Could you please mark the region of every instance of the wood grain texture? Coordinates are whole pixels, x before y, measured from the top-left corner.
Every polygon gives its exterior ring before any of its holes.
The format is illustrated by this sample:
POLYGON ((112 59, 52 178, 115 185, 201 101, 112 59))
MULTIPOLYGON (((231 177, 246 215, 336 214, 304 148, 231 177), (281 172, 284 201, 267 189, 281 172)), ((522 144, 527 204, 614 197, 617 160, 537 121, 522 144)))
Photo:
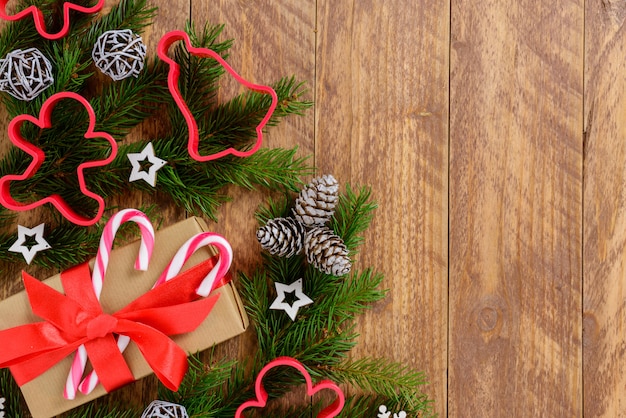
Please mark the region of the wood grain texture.
POLYGON ((320 173, 332 172, 342 183, 370 185, 379 208, 359 259, 360 266, 374 266, 385 274, 384 286, 391 290, 386 300, 358 320, 361 337, 353 356, 388 357, 427 372, 431 384, 424 390, 436 400, 435 409, 443 417, 446 413, 447 303, 447 165, 449 4, 444 1, 369 1, 353 2, 318 1, 318 33, 316 59, 316 135, 315 150, 316 164, 320 173))
POLYGON ((487 417, 520 416, 572 417, 581 416, 581 318, 582 120, 583 2, 522 1, 511 4, 496 1, 474 2, 453 1, 451 17, 450 222, 450 327, 449 416, 476 416, 487 417))
POLYGON ((626 34, 624 24, 626 6, 623 2, 596 1, 587 3, 586 15, 585 118, 585 132, 584 257, 583 344, 584 366, 584 405, 586 417, 626 417, 626 326, 625 322, 626 288, 624 284, 626 252, 626 153, 624 145, 626 134, 626 100, 623 93, 626 88, 625 68, 626 34))

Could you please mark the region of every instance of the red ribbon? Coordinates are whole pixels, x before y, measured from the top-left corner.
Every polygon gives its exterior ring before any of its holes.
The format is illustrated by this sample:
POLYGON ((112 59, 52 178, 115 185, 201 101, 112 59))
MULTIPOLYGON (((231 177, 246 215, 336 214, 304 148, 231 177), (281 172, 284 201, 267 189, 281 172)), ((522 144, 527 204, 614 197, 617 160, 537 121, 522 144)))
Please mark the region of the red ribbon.
MULTIPOLYGON (((135 380, 116 343, 114 334, 127 335, 138 347, 155 374, 168 389, 176 391, 182 380, 188 366, 186 353, 167 336, 193 332, 210 313, 220 294, 200 300, 195 291, 216 262, 215 257, 193 267, 174 278, 156 287, 113 314, 104 313, 93 291, 90 269, 86 263, 65 271, 61 275, 65 295, 51 288, 24 272, 23 279, 33 312, 45 321, 18 326, 0 332, 0 368, 9 367, 20 387, 40 375, 84 344, 92 365, 105 389, 109 392, 135 380)), ((228 283, 227 277, 214 285, 214 289, 228 283)))

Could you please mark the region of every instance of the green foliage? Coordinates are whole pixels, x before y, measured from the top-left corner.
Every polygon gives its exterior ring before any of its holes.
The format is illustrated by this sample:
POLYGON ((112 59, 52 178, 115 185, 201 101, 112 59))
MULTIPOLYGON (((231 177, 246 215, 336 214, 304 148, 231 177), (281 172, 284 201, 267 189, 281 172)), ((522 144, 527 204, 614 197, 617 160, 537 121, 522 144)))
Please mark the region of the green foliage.
MULTIPOLYGON (((126 155, 131 152, 139 152, 151 141, 157 155, 169 163, 159 171, 158 191, 189 212, 217 220, 217 208, 229 199, 224 186, 235 185, 249 189, 296 190, 301 183, 300 178, 313 172, 306 159, 296 156, 297 149, 262 149, 249 158, 227 157, 208 163, 201 163, 191 159, 187 152, 188 132, 186 124, 167 87, 168 66, 156 58, 148 62, 139 76, 114 82, 94 67, 91 55, 93 45, 101 34, 108 30, 129 29, 139 34, 152 23, 157 11, 147 0, 123 0, 112 6, 107 14, 93 16, 76 13, 73 17, 70 35, 57 41, 44 40, 37 33, 31 19, 9 22, 0 33, 0 57, 17 48, 38 47, 53 64, 54 84, 31 102, 21 101, 6 93, 0 93, 0 97, 10 117, 26 114, 37 116, 44 101, 57 92, 72 91, 87 96, 96 114, 96 130, 110 133, 118 142, 147 120, 161 120, 158 136, 120 145, 116 159, 105 168, 86 170, 86 182, 89 189, 108 200, 134 189, 151 194, 156 190, 143 181, 129 183, 130 164, 126 155)), ((85 140, 84 136, 89 122, 87 112, 76 102, 64 99, 54 108, 51 128, 41 129, 27 122, 22 128, 22 136, 46 152, 45 161, 31 179, 12 183, 11 192, 16 201, 29 203, 57 193, 81 215, 90 218, 97 210, 97 202, 84 196, 80 190, 76 169, 83 162, 107 158, 111 147, 102 139, 85 140)), ((268 96, 255 92, 245 92, 226 102, 218 101, 217 93, 224 70, 215 60, 191 56, 181 42, 170 51, 181 67, 180 88, 197 121, 200 133, 200 154, 209 154, 231 147, 248 150, 256 136, 256 127, 269 107, 268 96)), ((94 254, 97 229, 84 231, 61 220, 46 236, 53 248, 35 257, 35 263, 45 266, 65 267, 85 258, 86 253, 94 254), (82 242, 74 258, 69 253, 69 246, 82 242)), ((273 84, 280 102, 268 126, 276 125, 285 116, 302 114, 312 103, 301 99, 306 92, 304 84, 291 77, 283 77, 273 84)), ((220 40, 223 25, 204 25, 198 28, 189 22, 186 29, 194 46, 211 48, 226 58, 233 40, 220 40)), ((0 176, 23 173, 33 160, 21 150, 11 147, 0 159, 0 176)), ((51 31, 60 25, 58 0, 20 0, 16 5, 18 10, 34 4, 42 10, 51 31)), ((7 235, 0 236, 0 249, 8 248, 14 232, 8 228, 7 235)), ((20 258, 11 253, 0 255, 0 263, 20 262, 20 258)), ((0 221, 11 217, 3 207, 0 211, 0 221)), ((94 0, 79 0, 76 4, 93 5, 94 0)))
MULTIPOLYGON (((254 378, 265 364, 279 356, 295 357, 305 365, 315 380, 326 378, 353 388, 354 397, 349 397, 341 417, 371 417, 376 415, 379 405, 384 404, 395 410, 405 410, 409 416, 432 417, 431 402, 420 390, 426 383, 424 374, 388 360, 368 358, 357 360, 350 359, 349 352, 356 344, 355 317, 385 296, 385 291, 378 290, 384 276, 371 268, 352 272, 349 276, 337 277, 324 274, 307 264, 303 256, 284 258, 264 254, 263 263, 252 275, 240 274, 239 281, 242 298, 256 333, 258 348, 256 357, 243 363, 236 363, 231 360, 215 361, 212 356, 208 368, 192 358, 192 376, 184 381, 180 394, 162 389, 160 397, 185 405, 191 417, 219 417, 232 416, 239 405, 254 396, 254 378), (301 308, 295 321, 291 321, 284 312, 268 309, 275 296, 274 282, 290 283, 300 277, 304 277, 304 293, 314 300, 314 304, 301 308)), ((362 241, 362 234, 369 226, 376 206, 370 199, 370 190, 366 188, 352 189, 349 185, 340 200, 331 224, 337 233, 348 243, 351 254, 357 255, 357 247, 362 241)), ((303 383, 303 378, 293 369, 279 368, 271 371, 264 380, 264 385, 271 399, 279 398, 303 383)), ((262 412, 250 411, 249 416, 313 417, 325 406, 315 396, 310 404, 286 406, 282 403, 270 402, 262 412)), ((284 199, 272 200, 256 213, 261 224, 275 217, 289 216, 293 199, 288 193, 284 199)))

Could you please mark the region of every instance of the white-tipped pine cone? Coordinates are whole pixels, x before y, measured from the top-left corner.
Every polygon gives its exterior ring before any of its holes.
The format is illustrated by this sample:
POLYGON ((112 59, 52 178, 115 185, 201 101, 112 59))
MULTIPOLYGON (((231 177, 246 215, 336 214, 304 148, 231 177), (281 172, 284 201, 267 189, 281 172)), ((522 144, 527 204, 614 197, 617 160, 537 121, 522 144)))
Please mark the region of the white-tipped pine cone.
POLYGON ((290 257, 301 252, 303 246, 305 231, 304 227, 298 220, 291 218, 276 218, 268 221, 265 226, 261 227, 257 232, 257 238, 263 249, 268 250, 271 254, 283 257, 290 257))
POLYGON ((351 264, 347 248, 341 237, 337 236, 332 230, 325 226, 317 226, 308 230, 305 236, 304 243, 304 248, 307 259, 309 263, 324 273, 336 276, 341 276, 350 272, 351 264))
POLYGON ((323 225, 333 216, 335 207, 338 201, 338 194, 339 186, 337 180, 330 174, 315 178, 306 186, 305 186, 296 199, 293 211, 294 217, 307 227, 318 225, 323 225))

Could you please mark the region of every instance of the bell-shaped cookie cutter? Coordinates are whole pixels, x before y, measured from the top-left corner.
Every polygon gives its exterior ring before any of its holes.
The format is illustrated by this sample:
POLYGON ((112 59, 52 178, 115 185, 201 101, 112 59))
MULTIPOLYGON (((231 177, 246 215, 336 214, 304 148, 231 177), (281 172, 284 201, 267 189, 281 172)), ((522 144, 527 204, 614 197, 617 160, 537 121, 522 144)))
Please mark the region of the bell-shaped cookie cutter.
POLYGON ((159 58, 169 65, 168 82, 168 87, 177 105, 181 111, 186 121, 189 130, 188 151, 191 157, 196 160, 202 162, 214 160, 229 155, 240 157, 247 157, 255 153, 261 146, 263 135, 262 130, 269 121, 278 103, 277 94, 271 87, 252 83, 243 78, 216 52, 210 49, 193 47, 188 34, 183 31, 172 31, 165 34, 159 42, 157 51, 159 58), (197 123, 181 94, 178 84, 180 73, 180 65, 167 55, 171 45, 178 41, 183 41, 189 53, 195 56, 214 59, 232 76, 247 89, 270 95, 272 100, 269 109, 261 121, 256 127, 257 139, 256 143, 247 151, 240 151, 231 147, 217 153, 206 155, 200 155, 198 150, 199 146, 199 132, 197 123))

